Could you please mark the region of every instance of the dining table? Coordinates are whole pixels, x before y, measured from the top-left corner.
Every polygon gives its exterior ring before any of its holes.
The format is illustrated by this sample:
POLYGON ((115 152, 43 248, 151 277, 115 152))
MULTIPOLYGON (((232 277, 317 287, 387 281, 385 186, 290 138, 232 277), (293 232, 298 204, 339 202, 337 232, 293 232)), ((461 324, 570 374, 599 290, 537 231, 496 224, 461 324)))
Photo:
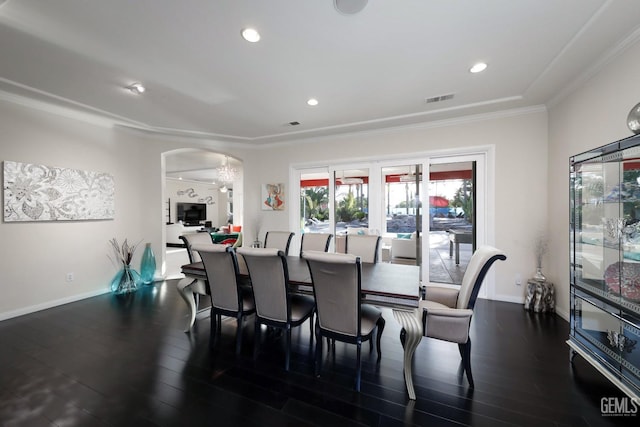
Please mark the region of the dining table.
MULTIPOLYGON (((361 290, 364 299, 373 300, 378 304, 385 306, 415 308, 418 304, 420 279, 420 270, 418 266, 411 265, 384 263, 362 263, 361 290)), ((306 260, 298 256, 287 256, 286 261, 290 286, 294 292, 308 293, 312 291, 312 281, 306 260)), ((206 280, 206 273, 202 262, 197 262, 184 265, 180 269, 187 278, 206 280)), ((243 256, 237 255, 240 277, 249 278, 249 273, 243 256)))
MULTIPOLYGON (((393 308, 394 317, 408 333, 402 338, 404 350, 404 370, 405 382, 409 398, 415 400, 415 393, 412 380, 411 365, 413 354, 422 335, 422 326, 419 321, 418 310, 419 297, 421 293, 420 280, 420 266, 386 263, 361 263, 361 292, 364 302, 393 308)), ((286 262, 290 284, 292 292, 307 293, 313 293, 311 276, 305 259, 298 256, 286 256, 286 262)), ((187 280, 202 281, 208 279, 202 262, 197 262, 184 265, 180 268, 187 280)), ((244 278, 249 278, 249 273, 244 258, 238 253, 238 263, 239 275, 244 278)), ((190 301, 188 295, 182 295, 189 306, 192 316, 192 323, 195 318, 195 295, 192 295, 194 301, 190 301)))

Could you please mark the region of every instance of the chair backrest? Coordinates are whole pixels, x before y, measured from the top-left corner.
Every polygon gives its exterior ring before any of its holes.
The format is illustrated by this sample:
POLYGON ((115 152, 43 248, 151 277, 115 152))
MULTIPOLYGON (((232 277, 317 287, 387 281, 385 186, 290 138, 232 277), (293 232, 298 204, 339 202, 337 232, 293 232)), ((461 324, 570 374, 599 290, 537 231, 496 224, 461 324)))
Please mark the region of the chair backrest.
POLYGON ((192 246, 194 251, 198 251, 202 259, 210 289, 212 305, 223 310, 234 311, 241 311, 242 300, 237 280, 238 276, 238 267, 234 249, 225 245, 214 244, 210 245, 204 244, 197 244, 192 246))
POLYGON ((276 248, 254 248, 242 247, 237 249, 238 255, 243 257, 246 263, 252 285, 257 315, 262 318, 284 323, 288 322, 290 318, 290 303, 287 290, 288 282, 288 272, 284 252, 276 248))
POLYGON ((293 232, 283 231, 268 231, 265 236, 265 241, 264 248, 275 248, 279 249, 284 252, 285 255, 288 255, 290 243, 294 234, 293 232))
POLYGON ((372 263, 378 263, 378 255, 381 236, 375 235, 346 235, 346 253, 358 256, 361 258, 361 262, 372 263))
POLYGON ((482 246, 474 252, 471 258, 464 274, 457 302, 457 308, 462 309, 468 308, 473 310, 480 287, 488 271, 493 263, 498 260, 506 260, 506 255, 500 250, 490 246, 482 246))
POLYGON ((322 329, 344 335, 355 337, 360 336, 361 273, 361 265, 360 258, 354 255, 346 254, 327 253, 315 251, 306 251, 301 255, 307 261, 311 275, 314 295, 316 300, 318 324, 322 329))
POLYGON ((333 234, 329 233, 306 233, 302 235, 300 254, 301 255, 303 251, 315 251, 326 252, 328 251, 333 234))
POLYGON ((197 232, 195 233, 187 233, 179 236, 184 243, 189 257, 190 263, 195 263, 201 261, 201 257, 197 252, 192 249, 193 245, 214 245, 211 234, 208 232, 197 232))

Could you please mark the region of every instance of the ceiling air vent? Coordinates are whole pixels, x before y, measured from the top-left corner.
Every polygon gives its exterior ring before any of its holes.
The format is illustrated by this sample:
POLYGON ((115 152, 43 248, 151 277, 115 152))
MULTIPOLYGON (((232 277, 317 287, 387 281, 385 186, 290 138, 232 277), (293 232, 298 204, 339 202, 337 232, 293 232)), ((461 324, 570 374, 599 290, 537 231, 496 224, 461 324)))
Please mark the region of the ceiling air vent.
POLYGON ((450 100, 454 98, 454 94, 447 94, 445 95, 438 96, 427 98, 425 99, 425 103, 428 104, 432 103, 445 101, 450 100))

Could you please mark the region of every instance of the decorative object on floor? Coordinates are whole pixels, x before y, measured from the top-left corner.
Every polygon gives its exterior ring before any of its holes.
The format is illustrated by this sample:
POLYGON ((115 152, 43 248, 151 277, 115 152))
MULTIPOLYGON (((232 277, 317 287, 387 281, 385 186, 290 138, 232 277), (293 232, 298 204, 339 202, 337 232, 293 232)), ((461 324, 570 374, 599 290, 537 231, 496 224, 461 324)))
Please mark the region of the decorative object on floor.
POLYGON ((539 234, 535 245, 536 267, 536 272, 534 278, 536 280, 544 282, 546 278, 542 272, 542 261, 544 256, 548 249, 548 243, 547 239, 544 234, 539 234))
POLYGON ((548 312, 552 313, 555 312, 555 289, 553 283, 546 281, 542 281, 534 277, 527 282, 527 293, 525 297, 524 310, 531 310, 536 313, 544 312, 548 312))
POLYGON ((141 283, 145 285, 153 284, 154 280, 155 273, 156 267, 156 262, 155 255, 153 251, 150 243, 146 243, 145 248, 141 260, 140 274, 141 278, 141 283))
POLYGON ((627 124, 629 129, 635 134, 640 134, 640 102, 631 109, 628 115, 627 120, 627 124))
POLYGON ((9 161, 4 161, 4 222, 33 221, 91 220, 114 219, 114 180, 112 175, 105 173, 88 171, 9 161))
POLYGON ((129 245, 127 238, 121 246, 115 237, 109 241, 112 247, 114 258, 109 257, 114 263, 119 264, 121 268, 111 281, 111 290, 116 294, 126 294, 136 291, 140 282, 140 275, 135 269, 131 268, 130 264, 138 244, 129 245))
POLYGON ((262 188, 262 210, 272 210, 281 211, 285 209, 284 188, 284 184, 280 183, 281 184, 264 184, 262 188))

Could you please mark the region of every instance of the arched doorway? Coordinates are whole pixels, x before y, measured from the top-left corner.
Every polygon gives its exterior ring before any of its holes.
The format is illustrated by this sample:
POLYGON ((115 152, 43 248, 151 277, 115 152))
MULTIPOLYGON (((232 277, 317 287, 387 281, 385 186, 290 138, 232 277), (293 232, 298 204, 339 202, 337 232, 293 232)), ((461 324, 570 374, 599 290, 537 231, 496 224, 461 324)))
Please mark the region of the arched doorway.
POLYGON ((230 222, 241 223, 243 214, 241 192, 233 191, 243 186, 243 169, 241 160, 223 153, 201 149, 186 148, 162 152, 162 187, 164 228, 163 233, 164 256, 162 270, 165 278, 181 277, 180 266, 189 262, 179 236, 186 232, 195 232, 207 227, 220 227, 230 222), (231 177, 222 177, 220 168, 226 165, 233 172, 231 177))

